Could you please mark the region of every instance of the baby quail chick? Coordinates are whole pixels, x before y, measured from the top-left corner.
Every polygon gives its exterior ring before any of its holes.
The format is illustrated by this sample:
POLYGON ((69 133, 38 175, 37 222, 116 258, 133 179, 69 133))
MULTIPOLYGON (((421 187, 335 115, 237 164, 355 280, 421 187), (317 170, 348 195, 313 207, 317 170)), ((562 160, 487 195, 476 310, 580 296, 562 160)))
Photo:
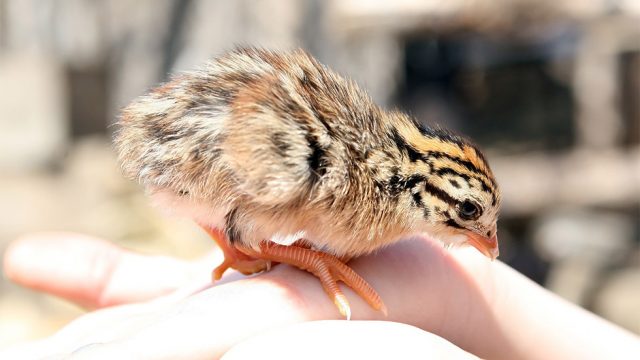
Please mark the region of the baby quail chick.
POLYGON ((354 82, 344 79, 302 50, 283 52, 247 48, 232 51, 205 64, 200 70, 180 75, 136 100, 123 110, 115 142, 125 174, 141 182, 158 203, 178 214, 190 217, 207 230, 224 251, 225 260, 213 273, 218 280, 229 266, 247 274, 269 269, 271 261, 292 264, 316 275, 343 315, 350 317, 349 305, 336 282, 341 281, 356 291, 374 308, 386 312, 386 308, 377 293, 344 262, 412 235, 426 233, 448 245, 470 244, 492 259, 498 256, 496 226, 501 194, 483 153, 465 139, 442 130, 423 127, 404 113, 380 109, 354 82))

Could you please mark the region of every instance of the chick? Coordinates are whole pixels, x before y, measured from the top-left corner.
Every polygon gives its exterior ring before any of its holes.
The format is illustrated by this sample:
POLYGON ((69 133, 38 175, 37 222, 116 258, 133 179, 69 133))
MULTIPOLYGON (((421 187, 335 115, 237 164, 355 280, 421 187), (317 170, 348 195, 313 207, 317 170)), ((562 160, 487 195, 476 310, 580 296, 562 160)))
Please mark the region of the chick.
POLYGON ((386 312, 384 304, 374 289, 344 263, 348 259, 367 254, 412 235, 426 234, 448 245, 470 244, 492 259, 498 256, 496 225, 500 203, 500 191, 487 162, 480 150, 463 138, 444 130, 424 127, 404 113, 381 109, 355 83, 340 76, 302 50, 283 52, 241 47, 207 63, 197 71, 181 74, 136 100, 122 111, 115 143, 124 172, 130 178, 138 180, 158 204, 176 214, 192 218, 212 236, 224 251, 225 261, 213 271, 216 280, 230 267, 249 274, 269 269, 271 262, 288 263, 316 274, 342 314, 350 318, 350 307, 336 281, 342 281, 362 296, 373 308, 386 312))

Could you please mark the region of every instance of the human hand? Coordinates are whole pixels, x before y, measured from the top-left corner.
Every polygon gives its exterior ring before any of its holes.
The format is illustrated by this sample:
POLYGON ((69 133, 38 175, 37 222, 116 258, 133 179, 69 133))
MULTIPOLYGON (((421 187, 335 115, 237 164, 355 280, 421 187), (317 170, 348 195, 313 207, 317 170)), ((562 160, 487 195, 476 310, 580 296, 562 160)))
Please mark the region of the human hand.
MULTIPOLYGON (((332 303, 326 299, 322 289, 312 276, 287 266, 278 266, 269 273, 249 279, 233 274, 220 284, 207 288, 211 269, 220 259, 218 254, 192 263, 161 257, 142 256, 121 249, 101 240, 75 234, 42 234, 20 239, 6 253, 5 270, 8 276, 18 283, 66 298, 90 308, 100 308, 120 304, 131 304, 106 308, 83 316, 50 338, 14 348, 16 354, 37 357, 49 355, 110 353, 145 355, 151 358, 176 356, 197 358, 218 356, 243 339, 276 327, 310 320, 340 318, 332 303), (245 280, 228 281, 240 278, 245 280)), ((442 255, 442 250, 418 239, 413 245, 405 244, 400 254, 383 256, 380 260, 389 264, 378 264, 374 258, 357 267, 363 267, 363 275, 380 273, 379 279, 369 279, 383 295, 390 306, 389 320, 410 322, 410 310, 391 304, 403 302, 403 295, 395 292, 412 289, 397 286, 392 274, 403 268, 410 270, 421 262, 414 255, 405 257, 418 249, 442 255)), ((348 293, 353 305, 355 318, 380 319, 381 314, 373 311, 356 296, 348 293)), ((390 327, 394 330, 418 334, 420 330, 413 328, 409 331, 397 325, 383 323, 367 324, 372 329, 390 327)), ((324 324, 324 329, 336 329, 351 325, 324 324)), ((420 278, 408 271, 403 276, 409 275, 414 282, 420 278)), ((422 306, 418 296, 412 296, 416 306, 422 306)), ((425 325, 414 320, 413 325, 425 325)))
MULTIPOLYGON (((355 322, 335 321, 301 324, 312 320, 338 319, 339 315, 315 278, 301 271, 285 266, 278 266, 268 273, 247 279, 233 273, 215 286, 208 286, 211 268, 222 259, 218 255, 191 263, 160 257, 146 257, 122 250, 104 241, 73 234, 43 234, 22 239, 7 251, 5 265, 7 275, 19 283, 92 307, 125 304, 102 309, 83 316, 49 338, 9 349, 1 358, 39 358, 49 356, 80 358, 217 358, 236 345, 227 356, 238 359, 257 350, 264 355, 275 349, 280 354, 299 355, 311 338, 326 352, 337 351, 345 341, 358 346, 360 355, 407 351, 453 358, 472 356, 456 346, 483 357, 498 358, 536 358, 536 352, 528 348, 521 337, 536 336, 536 327, 519 321, 518 299, 519 291, 531 302, 548 301, 546 294, 500 263, 490 263, 473 251, 458 248, 448 252, 426 239, 416 239, 398 244, 375 255, 356 260, 350 264, 377 289, 389 308, 389 317, 384 319, 346 288, 346 294, 352 302, 354 318, 387 322, 355 322)), ((554 297, 552 301, 558 311, 566 310, 554 297)), ((541 303, 542 308, 553 315, 554 309, 541 303)), ((543 331, 552 335, 545 322, 543 331)))

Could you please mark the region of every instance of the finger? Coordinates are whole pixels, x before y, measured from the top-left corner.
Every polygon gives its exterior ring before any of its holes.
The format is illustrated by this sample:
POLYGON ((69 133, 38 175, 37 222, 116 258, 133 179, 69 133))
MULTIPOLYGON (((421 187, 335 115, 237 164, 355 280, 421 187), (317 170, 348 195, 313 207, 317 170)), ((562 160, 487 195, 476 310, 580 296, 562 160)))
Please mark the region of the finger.
POLYGON ((200 292, 177 303, 150 302, 117 306, 88 313, 73 322, 51 337, 24 345, 18 345, 0 352, 0 358, 58 358, 89 359, 116 358, 120 359, 219 358, 230 345, 244 339, 245 331, 252 335, 256 328, 264 330, 277 325, 303 321, 302 312, 292 301, 297 296, 290 296, 284 289, 253 279, 229 283, 200 292), (263 312, 265 309, 284 310, 280 313, 263 312), (251 306, 258 300, 263 306, 251 306))
MULTIPOLYGON (((46 338, 16 345, 0 350, 0 359, 67 359, 69 355, 121 338, 125 338, 154 322, 157 318, 171 303, 154 302, 149 302, 121 305, 100 309, 86 314, 73 321, 55 334, 46 338)), ((119 359, 131 358, 133 357, 115 357, 119 359)))
POLYGON ((88 307, 101 307, 124 303, 146 300, 174 290, 194 276, 194 269, 188 263, 166 257, 137 255, 103 240, 84 235, 68 233, 41 233, 27 236, 17 240, 9 246, 4 257, 4 271, 7 277, 22 285, 59 296, 88 307))
POLYGON ((463 350, 442 338, 409 325, 385 321, 339 321, 315 321, 290 326, 253 337, 231 348, 221 359, 226 360, 261 358, 296 359, 356 359, 361 358, 394 359, 477 359, 477 357, 463 350))
MULTIPOLYGON (((218 358, 232 345, 257 331, 263 331, 273 326, 295 323, 305 320, 304 313, 295 302, 298 296, 290 294, 285 288, 256 279, 249 279, 225 284, 197 293, 178 302, 166 302, 158 301, 117 306, 91 312, 79 318, 49 338, 23 346, 17 346, 0 353, 0 358, 43 358, 56 355, 62 358, 93 359, 112 358, 121 359, 218 358)), ((294 271, 294 275, 306 276, 294 271)))

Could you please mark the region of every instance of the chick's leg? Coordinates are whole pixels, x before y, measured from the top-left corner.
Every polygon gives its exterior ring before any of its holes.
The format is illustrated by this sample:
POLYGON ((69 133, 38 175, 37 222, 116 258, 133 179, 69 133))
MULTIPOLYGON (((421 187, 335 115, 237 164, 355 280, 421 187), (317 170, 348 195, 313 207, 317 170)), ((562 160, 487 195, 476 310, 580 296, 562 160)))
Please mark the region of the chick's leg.
POLYGON ((200 225, 217 244, 223 252, 224 256, 223 263, 216 267, 213 272, 212 275, 213 280, 219 280, 227 269, 231 267, 246 275, 250 275, 256 273, 264 271, 269 269, 271 265, 271 261, 264 259, 255 258, 248 256, 229 244, 223 231, 218 229, 200 225))
POLYGON ((386 315, 387 311, 383 302, 375 290, 361 277, 350 268, 334 256, 302 246, 293 245, 285 246, 272 243, 262 243, 259 251, 249 248, 241 248, 240 250, 249 256, 289 264, 310 272, 319 279, 325 291, 334 302, 342 315, 350 320, 351 314, 350 305, 336 282, 341 281, 351 288, 357 293, 375 309, 381 311, 386 315))

